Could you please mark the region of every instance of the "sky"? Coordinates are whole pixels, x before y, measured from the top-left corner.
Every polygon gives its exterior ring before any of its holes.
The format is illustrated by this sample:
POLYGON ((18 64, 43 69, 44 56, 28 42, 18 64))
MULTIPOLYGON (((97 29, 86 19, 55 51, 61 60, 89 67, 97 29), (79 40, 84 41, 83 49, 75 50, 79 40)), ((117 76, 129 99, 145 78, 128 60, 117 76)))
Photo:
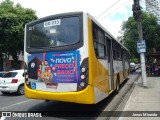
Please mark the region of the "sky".
MULTIPOLYGON (((40 18, 51 15, 61 13, 77 11, 83 11, 87 12, 91 15, 103 26, 115 37, 117 38, 121 34, 119 32, 121 29, 122 22, 127 20, 128 18, 128 17, 132 16, 132 8, 133 0, 10 0, 13 1, 15 4, 20 3, 22 7, 26 8, 30 8, 36 11, 36 15, 40 18)), ((0 0, 1 3, 4 0, 0 0)))

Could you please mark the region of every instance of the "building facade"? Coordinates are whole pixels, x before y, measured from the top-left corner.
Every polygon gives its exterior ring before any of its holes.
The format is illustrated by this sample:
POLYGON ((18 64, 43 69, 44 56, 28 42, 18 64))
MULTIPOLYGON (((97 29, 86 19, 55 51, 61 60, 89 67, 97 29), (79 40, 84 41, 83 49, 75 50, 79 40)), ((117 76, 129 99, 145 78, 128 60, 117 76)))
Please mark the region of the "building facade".
POLYGON ((154 14, 157 18, 157 23, 160 24, 160 0, 145 0, 146 7, 146 11, 149 13, 154 14))
POLYGON ((13 59, 12 56, 10 56, 7 58, 2 58, 0 62, 0 71, 7 71, 19 69, 24 69, 24 63, 23 56, 24 55, 20 54, 18 56, 18 60, 16 63, 13 59))

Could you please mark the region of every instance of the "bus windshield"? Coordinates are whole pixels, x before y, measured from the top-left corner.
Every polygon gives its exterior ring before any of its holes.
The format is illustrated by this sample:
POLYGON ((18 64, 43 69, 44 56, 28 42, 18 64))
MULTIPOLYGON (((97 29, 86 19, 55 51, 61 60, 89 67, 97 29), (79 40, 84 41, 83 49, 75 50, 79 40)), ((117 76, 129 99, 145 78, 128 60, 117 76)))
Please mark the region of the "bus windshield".
POLYGON ((80 40, 80 24, 79 17, 68 17, 64 18, 52 19, 41 22, 40 23, 28 26, 28 30, 27 43, 28 48, 34 48, 34 49, 50 47, 57 47, 75 44, 79 42, 80 40))

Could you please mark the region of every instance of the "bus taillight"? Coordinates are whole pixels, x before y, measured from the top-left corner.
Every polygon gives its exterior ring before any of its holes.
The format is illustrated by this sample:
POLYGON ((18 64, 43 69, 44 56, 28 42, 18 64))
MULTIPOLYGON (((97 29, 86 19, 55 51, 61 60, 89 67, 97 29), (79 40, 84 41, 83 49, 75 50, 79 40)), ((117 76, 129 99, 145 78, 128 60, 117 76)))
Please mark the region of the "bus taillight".
POLYGON ((82 73, 85 73, 87 71, 87 67, 82 67, 81 70, 82 73))
POLYGON ((82 90, 86 88, 88 84, 88 72, 89 74, 88 69, 89 71, 88 66, 88 58, 85 58, 82 62, 80 72, 80 82, 78 84, 78 91, 82 90))

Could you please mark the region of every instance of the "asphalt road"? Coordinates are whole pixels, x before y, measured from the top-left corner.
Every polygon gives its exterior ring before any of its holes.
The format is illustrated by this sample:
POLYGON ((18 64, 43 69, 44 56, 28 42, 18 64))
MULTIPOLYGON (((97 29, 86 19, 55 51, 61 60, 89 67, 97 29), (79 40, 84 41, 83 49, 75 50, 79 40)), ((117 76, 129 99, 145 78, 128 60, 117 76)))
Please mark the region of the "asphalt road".
POLYGON ((119 94, 114 94, 116 93, 111 94, 108 98, 95 105, 83 105, 79 104, 69 103, 54 101, 45 102, 44 100, 40 100, 26 99, 24 95, 20 96, 16 94, 14 94, 4 95, 0 93, 0 111, 2 112, 7 111, 11 112, 10 111, 24 112, 22 113, 29 112, 37 112, 42 113, 43 118, 16 118, 6 118, 5 120, 30 120, 36 120, 34 119, 40 120, 44 120, 42 119, 49 120, 55 120, 68 119, 73 120, 78 119, 82 119, 93 120, 102 118, 99 116, 106 117, 103 111, 114 111, 120 103, 123 98, 128 91, 129 91, 132 86, 132 84, 139 74, 139 72, 135 72, 130 75, 130 79, 123 84, 122 85, 119 94), (47 112, 50 111, 52 112, 47 112))

